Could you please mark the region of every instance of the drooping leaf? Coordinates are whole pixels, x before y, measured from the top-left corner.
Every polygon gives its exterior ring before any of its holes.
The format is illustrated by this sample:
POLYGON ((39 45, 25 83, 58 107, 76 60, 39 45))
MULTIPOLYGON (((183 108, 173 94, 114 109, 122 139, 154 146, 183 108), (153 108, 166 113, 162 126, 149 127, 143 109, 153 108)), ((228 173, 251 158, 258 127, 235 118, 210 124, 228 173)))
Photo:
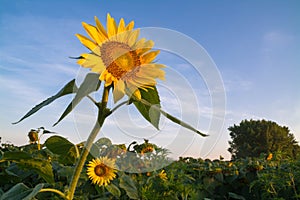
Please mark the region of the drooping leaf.
POLYGON ((65 110, 64 112, 59 119, 53 126, 57 125, 60 121, 70 113, 78 104, 82 99, 92 92, 96 91, 99 89, 100 85, 99 74, 94 73, 91 73, 87 74, 84 80, 78 89, 78 90, 73 100, 72 101, 65 110))
POLYGON ((15 151, 17 152, 5 152, 2 157, 1 160, 2 161, 11 161, 15 162, 21 167, 28 170, 33 170, 43 178, 46 182, 50 183, 54 183, 54 178, 52 168, 52 166, 49 161, 46 160, 33 158, 30 154, 23 152, 15 151))
POLYGON ((106 188, 112 195, 118 198, 121 196, 121 192, 119 188, 115 185, 111 183, 112 184, 107 185, 106 188))
POLYGON ((195 132, 200 135, 204 137, 208 136, 208 135, 201 132, 190 125, 177 118, 162 110, 160 110, 161 114, 162 114, 170 120, 182 126, 183 127, 195 132))
POLYGON ((177 118, 166 112, 161 109, 160 106, 153 104, 144 99, 139 100, 135 99, 135 101, 138 101, 143 104, 148 106, 152 109, 157 111, 164 115, 166 117, 173 122, 178 124, 181 125, 181 126, 193 131, 200 135, 204 137, 208 136, 208 135, 201 132, 190 125, 177 118))
POLYGON ((138 191, 136 187, 134 182, 130 176, 123 174, 120 178, 120 184, 119 184, 121 188, 123 188, 126 192, 126 193, 130 199, 139 199, 138 191))
POLYGON ((30 159, 26 160, 20 160, 22 161, 18 162, 18 165, 22 167, 30 170, 34 170, 37 173, 48 183, 53 184, 54 182, 54 178, 53 174, 52 167, 51 163, 48 161, 37 159, 30 159))
POLYGON ((228 194, 230 198, 240 200, 245 200, 245 196, 244 198, 243 196, 230 192, 228 194))
POLYGON ((32 190, 31 193, 21 200, 30 200, 34 198, 39 192, 42 188, 43 188, 44 184, 40 184, 36 185, 33 189, 30 190, 32 190))
POLYGON ((16 124, 20 122, 26 118, 37 112, 39 110, 45 106, 46 106, 51 103, 55 100, 63 96, 74 93, 77 91, 77 87, 75 83, 75 79, 73 79, 73 80, 66 84, 58 93, 51 97, 45 100, 39 104, 37 105, 28 112, 18 121, 13 123, 14 124, 16 124))
POLYGON ((39 192, 43 187, 43 184, 39 184, 34 187, 36 188, 28 188, 25 184, 21 183, 18 183, 9 190, 2 195, 0 199, 1 200, 7 200, 16 199, 29 200, 33 199, 39 192))
POLYGON ((23 183, 19 183, 17 184, 10 189, 1 196, 0 200, 5 200, 18 199, 22 199, 27 196, 27 195, 31 193, 30 189, 24 184, 23 183))
POLYGON ((60 136, 52 136, 45 141, 45 146, 53 153, 59 155, 59 159, 60 163, 65 164, 74 164, 76 160, 77 156, 77 149, 76 145, 75 145, 66 139, 60 136))
POLYGON ((96 145, 100 147, 104 146, 104 145, 108 147, 112 145, 112 143, 110 139, 105 137, 98 139, 95 143, 96 145))
POLYGON ((32 157, 31 155, 25 152, 13 151, 15 152, 6 151, 8 152, 4 152, 1 158, 1 161, 0 162, 4 161, 13 160, 31 159, 32 157))
POLYGON ((158 92, 155 86, 153 89, 148 89, 148 91, 140 90, 141 96, 141 98, 145 100, 151 104, 152 105, 146 105, 139 101, 135 101, 133 102, 136 107, 138 110, 146 120, 150 122, 155 128, 159 129, 160 112, 156 109, 153 109, 153 106, 160 108, 160 101, 158 92))

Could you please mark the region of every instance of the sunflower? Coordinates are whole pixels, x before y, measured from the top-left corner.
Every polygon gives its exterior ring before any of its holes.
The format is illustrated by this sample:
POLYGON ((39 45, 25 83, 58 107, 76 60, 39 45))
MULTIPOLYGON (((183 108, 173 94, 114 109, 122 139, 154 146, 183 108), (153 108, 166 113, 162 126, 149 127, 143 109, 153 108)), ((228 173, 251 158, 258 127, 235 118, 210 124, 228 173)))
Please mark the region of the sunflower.
POLYGON ((165 181, 169 178, 167 178, 167 175, 165 171, 166 170, 162 170, 158 175, 158 177, 164 181, 165 181))
POLYGON ((115 171, 116 173, 115 166, 115 161, 112 159, 105 157, 102 157, 94 159, 88 163, 87 174, 92 181, 93 184, 97 184, 100 186, 105 185, 105 186, 109 184, 111 180, 113 180, 116 176, 115 171))
POLYGON ((154 151, 154 149, 152 145, 149 145, 145 147, 140 151, 142 152, 139 152, 143 155, 146 153, 150 153, 154 151))
POLYGON ((267 161, 270 161, 272 159, 273 155, 274 154, 270 153, 269 154, 266 158, 267 161))
POLYGON ((153 62, 156 57, 159 53, 159 50, 153 51, 154 42, 150 40, 147 41, 145 38, 139 39, 139 29, 133 29, 134 25, 134 21, 132 21, 126 25, 123 18, 119 21, 118 26, 114 19, 107 13, 107 29, 105 29, 98 19, 99 18, 95 17, 96 26, 91 25, 83 22, 82 24, 90 38, 77 34, 76 35, 82 44, 88 48, 91 52, 81 54, 77 63, 86 68, 90 68, 92 72, 100 73, 99 79, 105 82, 105 87, 112 85, 113 87, 113 92, 114 102, 118 102, 126 93, 129 97, 133 94, 136 98, 140 99, 141 97, 140 88, 146 91, 156 85, 156 79, 158 78, 164 81, 165 73, 161 68, 165 67, 164 65, 153 62))

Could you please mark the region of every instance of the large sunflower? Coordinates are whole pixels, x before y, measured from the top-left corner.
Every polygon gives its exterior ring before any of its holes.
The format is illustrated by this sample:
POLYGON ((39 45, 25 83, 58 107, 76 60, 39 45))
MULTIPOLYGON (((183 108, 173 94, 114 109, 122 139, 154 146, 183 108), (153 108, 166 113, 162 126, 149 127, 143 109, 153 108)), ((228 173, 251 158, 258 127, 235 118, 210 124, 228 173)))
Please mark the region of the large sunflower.
POLYGON ((139 33, 139 29, 133 30, 134 25, 134 21, 132 21, 126 26, 123 17, 117 25, 114 19, 107 13, 107 31, 101 24, 97 17, 95 16, 96 26, 91 25, 83 22, 82 25, 91 39, 77 33, 76 35, 83 45, 87 47, 92 53, 83 53, 77 63, 87 68, 91 68, 92 71, 100 74, 100 80, 105 82, 105 86, 113 85, 113 91, 114 101, 116 102, 123 97, 125 93, 130 97, 133 93, 137 98, 141 98, 140 88, 146 90, 156 85, 156 78, 164 80, 164 71, 160 69, 166 66, 153 62, 160 50, 152 51, 151 50, 154 45, 154 42, 150 40, 146 41, 146 38, 138 39, 139 33))
POLYGON ((115 166, 115 161, 112 159, 105 157, 102 157, 94 159, 88 163, 87 174, 92 181, 92 183, 97 184, 100 186, 105 185, 105 186, 109 184, 111 180, 113 180, 116 176, 115 171, 116 173, 115 166))

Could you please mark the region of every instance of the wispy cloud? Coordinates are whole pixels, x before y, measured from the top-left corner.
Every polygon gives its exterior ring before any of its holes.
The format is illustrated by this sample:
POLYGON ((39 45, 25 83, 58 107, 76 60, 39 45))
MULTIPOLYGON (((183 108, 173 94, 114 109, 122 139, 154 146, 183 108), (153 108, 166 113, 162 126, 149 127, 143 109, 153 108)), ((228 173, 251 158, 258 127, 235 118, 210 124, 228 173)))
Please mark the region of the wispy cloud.
POLYGON ((262 36, 262 54, 268 58, 273 55, 277 55, 276 52, 282 52, 286 51, 283 49, 287 49, 289 45, 291 45, 294 39, 294 37, 293 35, 281 30, 271 30, 267 32, 262 36))

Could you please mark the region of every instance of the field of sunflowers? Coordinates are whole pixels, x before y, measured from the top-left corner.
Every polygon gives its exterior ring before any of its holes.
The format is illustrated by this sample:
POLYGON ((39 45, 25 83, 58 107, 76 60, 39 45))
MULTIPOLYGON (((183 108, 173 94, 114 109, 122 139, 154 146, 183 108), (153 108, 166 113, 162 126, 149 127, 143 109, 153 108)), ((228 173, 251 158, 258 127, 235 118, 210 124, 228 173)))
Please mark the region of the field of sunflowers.
MULTIPOLYGON (((299 199, 300 171, 300 161, 286 158, 279 152, 268 155, 263 155, 259 158, 249 158, 232 161, 203 159, 187 157, 174 160, 168 158, 168 151, 158 147, 146 140, 140 144, 134 142, 127 146, 123 144, 112 144, 108 138, 101 138, 93 144, 90 154, 81 173, 75 194, 74 199, 198 199, 299 199)), ((74 144, 60 136, 55 135, 48 138, 44 144, 34 143, 18 147, 11 144, 2 143, 0 150, 1 154, 0 169, 0 199, 64 199, 63 194, 50 192, 54 189, 65 192, 72 177, 73 170, 84 143, 74 144)))

